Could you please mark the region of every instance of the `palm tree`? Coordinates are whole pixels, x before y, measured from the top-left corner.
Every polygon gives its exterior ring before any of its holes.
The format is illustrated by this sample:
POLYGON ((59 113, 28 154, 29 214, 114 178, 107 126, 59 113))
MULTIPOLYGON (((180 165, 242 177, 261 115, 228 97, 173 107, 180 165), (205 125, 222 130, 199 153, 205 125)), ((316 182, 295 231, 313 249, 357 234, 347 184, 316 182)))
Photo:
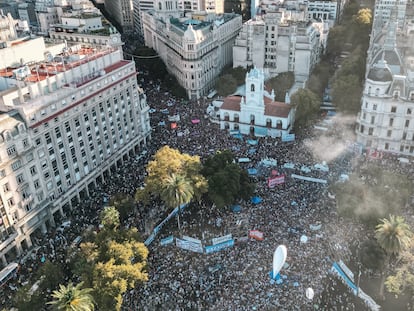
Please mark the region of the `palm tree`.
POLYGON ((383 249, 386 254, 386 256, 382 271, 381 272, 381 277, 379 294, 381 299, 384 299, 385 270, 389 264, 392 256, 397 256, 404 248, 408 246, 410 239, 411 233, 408 225, 403 217, 399 216, 390 215, 389 219, 385 218, 380 220, 380 223, 376 227, 375 236, 379 244, 383 249))
POLYGON ((168 207, 172 208, 179 207, 177 218, 178 225, 179 231, 181 231, 180 218, 181 210, 180 206, 189 203, 192 199, 194 195, 194 189, 191 180, 181 175, 172 174, 167 177, 163 183, 164 187, 161 192, 161 197, 168 207))
POLYGON ((80 288, 83 286, 83 282, 79 283, 75 287, 71 281, 68 286, 60 285, 59 290, 55 290, 51 296, 55 299, 47 304, 56 305, 57 310, 72 311, 93 311, 95 307, 93 298, 89 293, 93 290, 90 288, 80 288))

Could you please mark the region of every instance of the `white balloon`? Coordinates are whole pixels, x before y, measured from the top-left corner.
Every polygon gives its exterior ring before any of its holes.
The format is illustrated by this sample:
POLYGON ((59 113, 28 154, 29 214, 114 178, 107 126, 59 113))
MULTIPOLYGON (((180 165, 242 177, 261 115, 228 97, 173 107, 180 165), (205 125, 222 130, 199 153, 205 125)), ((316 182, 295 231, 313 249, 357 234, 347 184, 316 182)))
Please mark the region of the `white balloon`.
POLYGON ((283 266, 286 260, 287 254, 287 250, 286 246, 282 245, 279 245, 275 251, 274 253, 273 260, 273 267, 272 276, 274 279, 283 266))
POLYGON ((312 300, 314 296, 314 292, 312 288, 307 288, 305 293, 307 298, 310 300, 312 300))
POLYGON ((305 235, 302 235, 300 239, 300 242, 303 243, 307 243, 308 239, 309 238, 305 235))

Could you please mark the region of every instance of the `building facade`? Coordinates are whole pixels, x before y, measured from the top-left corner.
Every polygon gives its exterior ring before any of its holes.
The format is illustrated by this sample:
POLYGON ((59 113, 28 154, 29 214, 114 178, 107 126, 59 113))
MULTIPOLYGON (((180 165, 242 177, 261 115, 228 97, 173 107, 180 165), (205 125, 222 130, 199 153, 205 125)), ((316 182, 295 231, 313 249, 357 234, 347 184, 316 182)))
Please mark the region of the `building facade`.
POLYGON ((134 17, 133 12, 134 8, 132 0, 105 0, 104 3, 105 9, 114 19, 122 28, 122 32, 130 33, 134 32, 134 17))
MULTIPOLYGON (((358 115, 356 132, 357 136, 357 141, 369 150, 375 150, 403 155, 414 155, 414 55, 412 48, 414 41, 413 8, 410 4, 407 8, 407 14, 404 19, 397 18, 399 7, 397 5, 389 21, 381 27, 381 23, 373 23, 380 28, 373 29, 373 36, 367 59, 367 73, 361 101, 361 110, 358 115), (403 28, 398 27, 403 24, 403 28)), ((375 16, 382 19, 383 15, 379 14, 375 16)))
POLYGON ((299 82, 305 82, 308 78, 314 66, 318 63, 325 48, 328 34, 328 23, 306 21, 299 21, 307 15, 294 10, 293 15, 289 12, 285 11, 277 11, 275 12, 268 12, 262 17, 257 17, 244 23, 242 28, 236 39, 233 49, 233 67, 242 67, 255 66, 259 68, 263 68, 268 77, 275 76, 280 73, 289 71, 295 73, 295 80, 299 82))
POLYGON ((241 26, 241 16, 236 14, 227 14, 219 15, 204 13, 190 13, 185 16, 179 8, 177 1, 163 1, 157 0, 154 5, 154 10, 144 12, 143 22, 145 45, 154 49, 165 63, 168 71, 176 77, 181 86, 185 87, 189 98, 197 99, 207 94, 214 87, 216 79, 223 68, 232 62, 232 46, 241 26))
MULTIPOLYGON (((149 113, 145 95, 137 83, 135 66, 133 62, 124 60, 120 50, 112 47, 98 48, 87 48, 76 45, 69 47, 59 45, 59 54, 41 44, 36 48, 43 49, 44 58, 39 62, 31 62, 18 68, 7 66, 0 69, 0 122, 2 131, 0 137, 0 238, 0 260, 3 265, 12 260, 24 250, 31 247, 31 236, 37 232, 45 232, 50 227, 54 227, 57 220, 63 218, 65 213, 89 194, 89 190, 95 187, 97 182, 104 181, 123 161, 141 151, 150 137, 149 113)), ((26 45, 26 40, 18 45, 26 45)))
POLYGON ((254 68, 246 74, 245 96, 230 96, 224 99, 223 103, 219 109, 219 116, 220 128, 227 130, 238 131, 242 134, 256 136, 264 136, 279 137, 288 134, 292 131, 294 125, 295 109, 287 103, 278 102, 274 101, 275 97, 273 90, 270 94, 265 90, 264 82, 265 76, 263 70, 254 68))

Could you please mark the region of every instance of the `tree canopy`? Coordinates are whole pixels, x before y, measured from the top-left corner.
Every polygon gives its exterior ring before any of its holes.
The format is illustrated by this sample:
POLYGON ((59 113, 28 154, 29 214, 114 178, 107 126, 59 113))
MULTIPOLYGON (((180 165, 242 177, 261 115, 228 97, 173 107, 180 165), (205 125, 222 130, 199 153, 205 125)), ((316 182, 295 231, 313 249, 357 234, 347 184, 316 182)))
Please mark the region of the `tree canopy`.
POLYGON ((60 284, 59 290, 55 290, 51 296, 55 299, 47 304, 55 306, 57 310, 72 311, 92 311, 95 309, 94 302, 92 295, 90 294, 92 290, 91 288, 82 288, 83 284, 84 283, 80 283, 75 286, 71 282, 66 286, 60 284))
POLYGON ((295 122, 295 126, 296 128, 307 125, 309 121, 314 119, 317 115, 319 111, 321 102, 320 98, 314 93, 308 89, 300 89, 291 96, 291 104, 296 107, 295 122))
POLYGON ((154 155, 153 160, 149 162, 146 168, 147 172, 144 189, 139 189, 136 194, 136 200, 147 202, 151 194, 158 197, 165 202, 169 201, 169 197, 166 189, 169 185, 173 175, 180 176, 189 182, 192 189, 193 195, 196 199, 200 199, 203 193, 207 192, 208 185, 206 180, 200 173, 202 167, 199 156, 192 156, 181 152, 168 146, 164 146, 154 155))
POLYGON ((205 161, 202 173, 208 181, 209 189, 208 196, 213 203, 220 208, 234 203, 239 199, 243 199, 248 200, 253 194, 255 189, 255 185, 250 179, 246 171, 240 168, 240 166, 234 162, 234 155, 228 150, 219 152, 211 156, 205 161))
POLYGON ((148 281, 147 264, 148 250, 144 244, 140 241, 140 237, 136 229, 118 229, 119 219, 119 214, 114 207, 109 207, 102 212, 101 219, 104 224, 103 229, 95 235, 90 237, 91 240, 81 244, 81 255, 77 259, 78 263, 74 265, 74 274, 79 276, 87 285, 93 288, 92 294, 99 309, 104 311, 116 310, 120 310, 122 303, 122 296, 126 291, 135 287, 136 283, 148 281))
POLYGON ((275 100, 281 102, 285 102, 286 92, 288 92, 292 87, 295 81, 294 73, 292 72, 285 72, 281 73, 277 76, 270 79, 266 81, 266 85, 269 89, 273 89, 275 93, 275 100))
POLYGON ((218 94, 219 95, 224 97, 232 94, 236 91, 238 84, 235 78, 230 74, 225 74, 221 76, 217 79, 216 86, 215 88, 218 94))
POLYGON ((372 226, 377 224, 378 219, 383 218, 390 214, 399 214, 411 194, 412 183, 406 176, 387 170, 383 170, 374 164, 372 164, 361 170, 359 174, 351 174, 349 180, 344 183, 337 183, 332 189, 336 194, 338 205, 338 210, 341 215, 352 218, 372 226))

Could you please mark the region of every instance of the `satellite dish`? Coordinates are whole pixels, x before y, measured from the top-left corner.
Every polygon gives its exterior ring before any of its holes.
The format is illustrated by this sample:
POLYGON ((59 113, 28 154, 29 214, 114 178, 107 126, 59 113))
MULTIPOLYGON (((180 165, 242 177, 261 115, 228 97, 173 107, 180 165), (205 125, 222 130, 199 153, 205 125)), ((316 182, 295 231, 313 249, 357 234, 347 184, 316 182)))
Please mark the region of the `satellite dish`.
POLYGON ((287 254, 287 250, 286 246, 282 245, 279 245, 275 251, 274 254, 273 259, 273 263, 272 278, 276 278, 276 276, 280 271, 284 264, 286 260, 287 254))
POLYGON ((305 292, 306 297, 310 300, 312 300, 314 296, 314 290, 311 288, 307 288, 305 292))

